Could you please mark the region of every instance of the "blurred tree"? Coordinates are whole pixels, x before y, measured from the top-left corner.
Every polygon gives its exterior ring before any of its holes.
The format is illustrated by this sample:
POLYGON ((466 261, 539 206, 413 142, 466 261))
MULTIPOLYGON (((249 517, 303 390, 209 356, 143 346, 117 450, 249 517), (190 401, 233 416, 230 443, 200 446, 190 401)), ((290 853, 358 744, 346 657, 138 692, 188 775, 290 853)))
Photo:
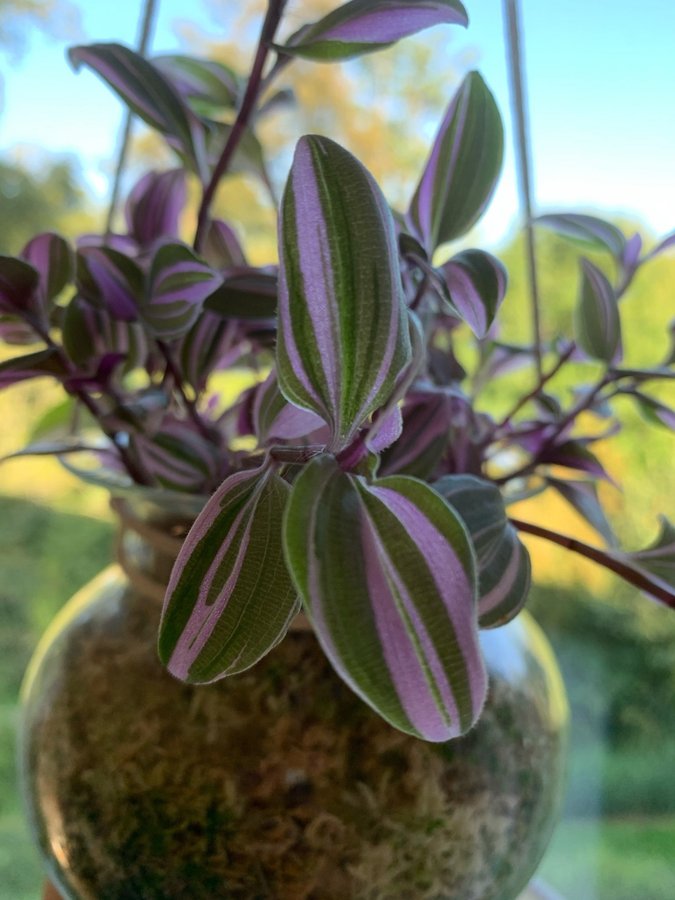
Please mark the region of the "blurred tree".
POLYGON ((25 48, 28 32, 36 28, 55 38, 73 38, 80 30, 80 13, 76 6, 68 0, 0 0, 0 49, 10 55, 11 60, 16 60, 25 48))

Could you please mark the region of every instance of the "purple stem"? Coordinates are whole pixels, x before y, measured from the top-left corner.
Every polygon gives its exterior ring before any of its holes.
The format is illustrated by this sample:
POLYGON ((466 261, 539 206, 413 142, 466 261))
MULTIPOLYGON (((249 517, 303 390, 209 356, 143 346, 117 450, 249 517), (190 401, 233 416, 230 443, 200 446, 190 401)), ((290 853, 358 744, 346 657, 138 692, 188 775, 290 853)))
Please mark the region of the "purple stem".
POLYGON ((629 583, 652 596, 671 609, 675 609, 675 592, 654 583, 646 576, 597 548, 586 544, 576 539, 537 525, 512 518, 511 523, 519 530, 547 540, 594 561, 617 574, 629 583))
POLYGON ((157 344, 166 364, 165 376, 163 380, 163 385, 166 383, 168 374, 172 377, 174 384, 174 388, 179 395, 186 410, 199 432, 207 441, 212 442, 214 438, 215 432, 204 422, 197 409, 194 400, 190 399, 185 392, 182 375, 167 344, 158 340, 157 344))
POLYGON ((281 18, 284 6, 287 0, 269 0, 268 8, 261 30, 257 49, 251 72, 240 108, 221 155, 213 171, 210 181, 205 187, 198 215, 197 227, 194 242, 195 249, 199 250, 204 237, 211 205, 221 178, 225 173, 244 134, 255 108, 261 91, 263 71, 270 47, 281 18))
POLYGON ((548 373, 542 375, 534 389, 519 399, 517 403, 507 415, 496 425, 495 430, 500 431, 506 427, 517 413, 531 400, 535 399, 539 394, 544 386, 553 378, 572 355, 576 347, 575 343, 571 342, 548 373))

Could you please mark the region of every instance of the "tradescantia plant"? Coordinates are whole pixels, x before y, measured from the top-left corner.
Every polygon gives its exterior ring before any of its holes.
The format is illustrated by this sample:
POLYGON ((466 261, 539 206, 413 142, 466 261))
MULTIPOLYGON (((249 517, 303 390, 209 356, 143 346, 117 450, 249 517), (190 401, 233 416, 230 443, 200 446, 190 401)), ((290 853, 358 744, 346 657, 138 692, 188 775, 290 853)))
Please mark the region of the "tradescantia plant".
POLYGON ((71 61, 94 70, 142 120, 161 134, 179 159, 178 168, 145 174, 126 199, 126 232, 84 236, 75 249, 55 233, 37 235, 16 258, 0 258, 0 334, 6 344, 26 347, 0 364, 2 387, 46 375, 63 385, 67 401, 50 413, 27 453, 96 453, 98 470, 82 474, 122 490, 204 496, 206 503, 183 544, 168 586, 159 637, 159 656, 176 677, 197 684, 247 670, 283 638, 295 614, 303 608, 337 674, 395 728, 434 742, 464 734, 478 719, 488 687, 477 634, 513 619, 527 599, 531 563, 518 531, 539 535, 605 565, 664 604, 675 607, 675 530, 665 519, 656 542, 638 553, 619 550, 599 502, 595 483, 609 477, 591 448, 599 434, 579 428, 579 417, 614 420, 613 399, 628 396, 655 422, 674 428, 675 412, 645 390, 648 382, 674 378, 675 351, 645 370, 622 366, 621 300, 639 267, 675 243, 673 234, 645 254, 640 239, 594 217, 574 214, 546 215, 538 223, 608 255, 608 271, 582 257, 574 336, 549 345, 513 346, 500 342, 496 323, 508 280, 502 263, 484 250, 464 248, 449 256, 445 246, 469 233, 490 200, 501 168, 503 137, 500 116, 491 93, 478 72, 467 75, 447 107, 407 211, 393 212, 368 170, 329 137, 308 134, 298 142, 279 209, 279 265, 251 266, 231 224, 212 217, 212 203, 219 181, 241 166, 268 178, 255 128, 260 117, 286 95, 272 92, 273 80, 297 57, 328 63, 376 50, 434 24, 467 25, 466 10, 457 0, 352 0, 282 41, 276 38, 284 3, 270 0, 252 70, 247 79, 219 62, 182 56, 147 58, 115 43, 73 48, 71 61), (600 548, 508 516, 509 502, 545 490, 557 491, 591 524, 608 546, 600 548), (493 417, 483 402, 484 390, 527 360, 537 361, 537 380, 506 415, 493 417), (549 393, 549 383, 571 361, 587 361, 589 372, 601 372, 566 404, 549 393), (218 395, 217 374, 234 366, 251 370, 254 384, 224 409, 218 395), (192 246, 178 237, 188 176, 202 186, 192 246))

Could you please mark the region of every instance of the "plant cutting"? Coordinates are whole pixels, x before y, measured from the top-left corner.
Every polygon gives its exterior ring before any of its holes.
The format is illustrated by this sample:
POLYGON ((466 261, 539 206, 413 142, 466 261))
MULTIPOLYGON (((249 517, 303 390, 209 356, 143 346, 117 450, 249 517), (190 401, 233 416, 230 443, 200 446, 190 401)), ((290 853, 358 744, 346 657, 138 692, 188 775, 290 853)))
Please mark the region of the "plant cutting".
POLYGON ((597 481, 610 478, 592 445, 617 429, 614 401, 628 397, 653 421, 672 428, 675 414, 649 387, 673 378, 674 353, 644 369, 624 365, 620 302, 640 267, 675 243, 672 234, 646 253, 640 239, 592 216, 566 213, 541 217, 537 222, 605 254, 605 267, 581 257, 578 305, 568 338, 514 347, 499 340, 499 309, 507 294, 507 272, 494 255, 461 242, 482 216, 499 177, 503 145, 502 122, 491 92, 477 71, 466 76, 450 101, 406 210, 393 210, 365 166, 327 135, 305 135, 297 143, 279 207, 278 261, 251 266, 234 224, 214 217, 217 186, 239 165, 265 173, 256 127, 284 96, 274 86, 297 58, 331 64, 379 49, 433 25, 466 26, 467 12, 458 0, 353 0, 283 38, 281 0, 270 0, 251 71, 246 78, 220 62, 181 56, 146 57, 116 43, 71 49, 71 63, 93 69, 176 153, 178 167, 145 174, 126 198, 124 231, 83 236, 74 247, 55 233, 37 235, 17 256, 0 259, 0 334, 18 353, 0 364, 2 386, 46 376, 62 384, 66 397, 22 453, 55 454, 85 479, 108 486, 121 522, 119 564, 69 605, 28 671, 22 755, 29 810, 52 875, 66 897, 513 897, 524 886, 542 854, 559 798, 565 700, 549 657, 539 658, 526 637, 537 630, 522 611, 530 584, 530 558, 518 534, 528 532, 592 559, 668 606, 675 607, 673 527, 665 520, 654 544, 633 553, 618 548, 597 496, 597 481), (597 531, 601 547, 509 515, 510 503, 548 490, 561 494, 597 531), (510 397, 514 369, 530 364, 535 376, 508 409, 487 399, 501 382, 510 397), (572 363, 586 365, 572 398, 555 392, 556 378, 572 363), (200 186, 192 241, 180 229, 189 183, 200 186), (231 371, 248 371, 248 385, 229 403, 219 390, 231 371))

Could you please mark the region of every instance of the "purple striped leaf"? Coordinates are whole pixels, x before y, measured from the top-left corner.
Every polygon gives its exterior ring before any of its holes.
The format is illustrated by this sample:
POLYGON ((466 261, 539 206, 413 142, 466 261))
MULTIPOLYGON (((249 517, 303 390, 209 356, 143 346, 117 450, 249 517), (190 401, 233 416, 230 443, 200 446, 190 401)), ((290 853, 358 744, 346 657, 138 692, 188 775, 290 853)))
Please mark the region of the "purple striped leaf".
POLYGON ((154 57, 152 62, 172 84, 194 112, 199 115, 210 115, 217 109, 234 109, 237 105, 241 89, 239 78, 231 68, 220 62, 177 54, 168 54, 154 57))
POLYGON ((143 434, 131 435, 129 451, 139 462, 143 471, 149 475, 161 486, 171 490, 203 494, 208 493, 219 471, 218 448, 212 443, 207 441, 197 433, 191 423, 185 422, 170 416, 165 418, 158 430, 150 435, 143 434))
POLYGON ((144 288, 144 276, 138 264, 128 256, 111 248, 99 247, 83 247, 77 251, 76 280, 79 293, 92 304, 104 310, 114 319, 130 322, 138 319, 139 308, 144 288))
POLYGON ((210 220, 207 226, 201 246, 201 252, 205 260, 216 269, 221 269, 247 266, 246 258, 240 242, 233 228, 223 220, 210 220))
POLYGON ((279 441, 291 440, 295 442, 324 444, 328 438, 326 424, 319 416, 312 412, 290 404, 284 397, 279 389, 275 373, 271 372, 267 379, 255 389, 252 408, 252 429, 261 445, 279 441))
POLYGON ((186 185, 185 172, 181 169, 172 169, 164 172, 148 172, 137 182, 129 195, 125 208, 125 215, 128 231, 141 247, 147 247, 159 238, 177 238, 179 228, 179 219, 186 201, 186 185))
POLYGON ((141 312, 143 321, 153 335, 163 340, 171 340, 187 333, 197 320, 204 302, 222 283, 222 277, 198 257, 185 244, 167 243, 159 247, 153 256, 149 271, 147 291, 143 299, 141 312))
POLYGON ((299 141, 284 195, 280 220, 279 327, 277 349, 277 371, 280 388, 288 400, 321 416, 331 427, 331 449, 337 451, 348 446, 367 417, 386 402, 411 358, 411 346, 392 217, 382 193, 366 169, 339 145, 323 137, 307 136, 299 141))
POLYGON ((158 67, 139 54, 122 45, 114 43, 99 43, 75 47, 69 50, 69 57, 75 69, 79 69, 82 64, 88 66, 108 84, 131 110, 148 124, 162 133, 171 145, 191 161, 197 173, 204 181, 207 177, 203 126, 184 102, 179 92, 158 67))
POLYGON ((586 446, 592 441, 580 438, 573 440, 565 440, 557 444, 549 444, 545 438, 544 443, 537 455, 539 462, 557 465, 585 472, 591 476, 604 479, 612 483, 614 482, 593 452, 586 446))
POLYGON ((62 324, 62 335, 63 345, 70 359, 78 366, 86 366, 99 360, 107 354, 119 354, 124 358, 126 370, 144 366, 149 354, 148 342, 142 325, 138 322, 127 322, 111 317, 107 310, 93 305, 80 296, 75 296, 66 307, 62 324))
POLYGON ((471 329, 478 338, 485 337, 494 320, 505 295, 507 283, 507 273, 501 262, 489 253, 479 250, 466 250, 456 255, 440 268, 449 293, 452 312, 458 315, 471 329))
POLYGON ((617 361, 620 354, 621 332, 618 304, 614 290, 604 274, 590 261, 581 259, 582 277, 580 293, 575 313, 575 336, 578 345, 589 357, 607 362, 617 361))
POLYGON ((19 315, 23 313, 35 313, 39 305, 36 300, 36 295, 39 283, 39 274, 32 265, 20 259, 8 256, 0 256, 0 313, 12 315, 19 315))
POLYGON ((277 309, 278 278, 276 272, 266 271, 254 267, 242 266, 228 269, 224 274, 222 283, 206 302, 206 308, 224 317, 250 320, 263 319, 267 320, 275 318, 277 309))
POLYGON ((440 24, 468 25, 468 17, 462 4, 456 0, 352 0, 334 10, 317 22, 302 28, 292 36, 284 46, 278 48, 283 54, 297 56, 318 61, 333 61, 347 59, 390 46, 397 41, 427 28, 440 24))
POLYGON ((469 537, 459 517, 438 494, 422 482, 406 477, 390 477, 369 484, 361 477, 344 473, 332 456, 324 454, 314 458, 302 471, 294 484, 284 520, 284 538, 287 562, 321 646, 338 674, 367 703, 396 728, 430 741, 445 741, 466 732, 478 718, 486 695, 486 676, 478 641, 475 560, 469 537))
POLYGON ((438 246, 464 235, 481 217, 494 191, 501 168, 503 152, 503 127, 495 100, 479 73, 471 72, 465 78, 451 102, 434 141, 431 152, 410 206, 408 217, 412 230, 421 241, 430 257, 438 246))
POLYGON ((281 640, 298 608, 297 596, 284 563, 281 532, 283 513, 289 493, 289 486, 274 471, 257 469, 238 473, 229 477, 210 499, 187 536, 169 581, 159 633, 159 656, 174 676, 190 683, 207 683, 249 668, 281 640))
POLYGON ((228 323, 215 314, 203 310, 195 324, 180 340, 178 353, 182 372, 187 382, 200 392, 205 388, 209 375, 217 368, 233 344, 245 351, 247 345, 241 341, 238 332, 232 328, 234 323, 228 323))
POLYGON ((622 261, 625 250, 626 240, 621 231, 613 225, 596 217, 583 214, 562 213, 541 215, 535 219, 536 223, 548 228, 563 236, 596 249, 605 249, 618 261, 622 261))
POLYGON ((22 249, 20 256, 38 272, 39 278, 39 291, 42 308, 46 310, 51 302, 55 299, 72 279, 74 274, 74 259, 72 250, 66 241, 55 233, 48 232, 37 235, 22 249))
POLYGON ((0 388, 7 387, 22 381, 38 377, 50 376, 62 379, 66 372, 55 348, 48 348, 24 356, 11 358, 0 362, 0 388))
POLYGON ((617 542, 615 536, 602 508, 598 496, 596 487, 591 481, 567 480, 558 479, 548 475, 546 479, 547 483, 557 491, 604 539, 609 546, 615 546, 617 542))
POLYGON ((493 483, 471 475, 450 475, 434 483, 433 487, 453 507, 463 520, 471 537, 477 558, 479 587, 478 596, 479 623, 481 627, 495 627, 510 621, 522 608, 527 598, 531 579, 531 565, 528 551, 519 539, 515 529, 508 520, 499 489, 493 483))
POLYGON ((432 475, 440 461, 448 445, 453 416, 452 399, 443 391, 430 391, 412 391, 405 400, 402 413, 403 421, 401 437, 383 453, 380 471, 382 475, 403 474, 425 479, 432 475))

